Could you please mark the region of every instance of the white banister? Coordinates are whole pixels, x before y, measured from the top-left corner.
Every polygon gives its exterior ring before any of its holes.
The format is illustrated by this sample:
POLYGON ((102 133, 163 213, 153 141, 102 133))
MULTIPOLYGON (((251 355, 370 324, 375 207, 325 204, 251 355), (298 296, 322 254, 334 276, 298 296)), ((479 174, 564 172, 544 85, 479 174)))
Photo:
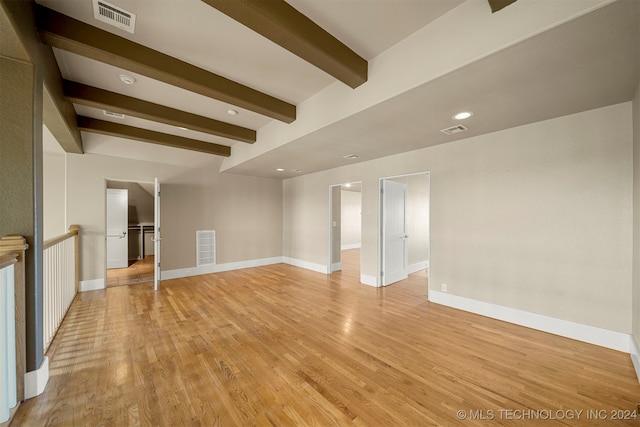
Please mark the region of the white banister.
POLYGON ((11 415, 11 409, 17 406, 16 361, 15 306, 15 289, 14 264, 18 262, 19 253, 12 253, 0 256, 0 423, 7 422, 11 415))
POLYGON ((47 241, 44 245, 43 261, 44 265, 43 284, 43 303, 44 307, 43 320, 43 341, 45 354, 48 349, 77 292, 78 272, 78 237, 79 227, 71 226, 67 234, 47 241))

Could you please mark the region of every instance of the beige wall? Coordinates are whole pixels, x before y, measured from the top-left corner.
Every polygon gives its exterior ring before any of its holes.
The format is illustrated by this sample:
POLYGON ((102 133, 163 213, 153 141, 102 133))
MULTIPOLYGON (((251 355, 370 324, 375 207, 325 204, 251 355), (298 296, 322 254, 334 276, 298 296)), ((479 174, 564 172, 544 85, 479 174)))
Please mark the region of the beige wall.
POLYGON ((162 271, 195 267, 195 230, 215 229, 217 240, 217 263, 223 263, 282 256, 282 190, 281 181, 217 173, 221 159, 216 159, 202 167, 194 169, 177 166, 97 155, 86 154, 82 155, 68 155, 68 221, 82 226, 81 241, 82 248, 81 281, 104 278, 105 240, 105 196, 106 180, 148 182, 158 177, 161 183, 162 271))
POLYGON ((625 103, 411 152, 286 180, 284 184, 284 256, 323 265, 327 264, 327 244, 326 227, 328 211, 326 189, 329 184, 361 180, 363 184, 362 274, 375 277, 378 265, 378 178, 430 170, 431 243, 430 266, 431 288, 440 290, 440 283, 448 283, 449 293, 469 298, 626 333, 631 332, 632 138, 631 103, 625 103))
POLYGON ((640 347, 640 84, 636 90, 633 102, 633 120, 634 170, 633 183, 634 187, 633 192, 634 207, 633 224, 633 282, 632 287, 633 301, 632 332, 637 345, 640 347))
POLYGON ((349 245, 350 246, 361 244, 361 192, 341 190, 341 246, 349 245))
POLYGON ((154 177, 158 177, 161 182, 184 171, 187 168, 157 163, 91 154, 67 154, 67 220, 69 224, 78 224, 81 228, 81 265, 80 280, 86 280, 101 279, 105 277, 105 233, 106 199, 105 192, 107 180, 153 182, 154 177))
POLYGON ((66 189, 65 184, 66 166, 65 154, 61 153, 44 152, 43 161, 43 238, 46 240, 67 233, 69 224, 66 224, 65 215, 65 207, 66 189))
POLYGON ((216 230, 217 264, 261 259, 282 256, 282 184, 279 180, 218 173, 221 159, 217 159, 202 167, 189 170, 169 178, 162 183, 163 270, 169 270, 196 267, 196 230, 216 230))

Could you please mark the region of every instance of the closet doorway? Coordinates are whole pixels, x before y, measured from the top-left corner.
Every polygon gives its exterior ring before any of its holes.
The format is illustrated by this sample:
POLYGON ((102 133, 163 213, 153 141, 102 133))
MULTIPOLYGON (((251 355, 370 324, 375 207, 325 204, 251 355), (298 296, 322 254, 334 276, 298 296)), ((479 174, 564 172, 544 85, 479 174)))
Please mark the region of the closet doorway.
POLYGON ((130 182, 111 180, 106 180, 106 202, 107 206, 106 227, 106 251, 107 255, 106 270, 106 287, 111 287, 153 282, 154 278, 155 253, 154 236, 155 225, 154 208, 154 182, 130 182), (126 218, 122 219, 123 214, 126 218))
POLYGON ((341 272, 343 278, 352 277, 358 284, 360 281, 360 269, 361 259, 360 255, 361 245, 361 205, 362 183, 359 181, 329 186, 330 199, 329 250, 329 273, 341 272))

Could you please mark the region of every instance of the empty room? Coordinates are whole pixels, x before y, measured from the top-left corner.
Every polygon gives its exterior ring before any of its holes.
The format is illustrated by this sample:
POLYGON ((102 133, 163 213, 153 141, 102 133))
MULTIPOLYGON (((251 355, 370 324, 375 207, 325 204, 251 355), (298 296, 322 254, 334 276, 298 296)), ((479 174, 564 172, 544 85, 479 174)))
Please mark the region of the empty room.
POLYGON ((165 0, 0 0, 0 426, 220 426, 224 425, 449 426, 639 426, 640 422, 640 0, 165 0))

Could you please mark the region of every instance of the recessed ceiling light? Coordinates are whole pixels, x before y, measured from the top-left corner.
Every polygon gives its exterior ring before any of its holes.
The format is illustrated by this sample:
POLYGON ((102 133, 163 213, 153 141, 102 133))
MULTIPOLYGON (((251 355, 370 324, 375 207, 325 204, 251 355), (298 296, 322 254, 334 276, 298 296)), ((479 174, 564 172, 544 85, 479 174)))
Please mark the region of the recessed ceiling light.
POLYGON ((356 154, 349 154, 342 157, 345 159, 352 160, 358 159, 360 156, 356 154))
POLYGON ((234 116, 238 114, 238 111, 236 110, 230 109, 226 112, 230 115, 234 116))
POLYGON ((292 172, 297 173, 303 172, 299 169, 293 169, 292 172))
POLYGON ((119 77, 120 80, 125 84, 129 85, 133 85, 136 81, 136 79, 132 76, 125 74, 120 74, 119 77))
POLYGON ((286 169, 281 168, 277 168, 276 171, 281 172, 282 172, 286 169))
POLYGON ((345 184, 346 189, 347 188, 350 188, 352 186, 350 185, 352 184, 349 183, 345 184))
POLYGON ((472 112, 468 112, 464 111, 466 112, 461 112, 454 115, 453 118, 456 120, 463 120, 468 118, 472 116, 473 114, 472 112))

